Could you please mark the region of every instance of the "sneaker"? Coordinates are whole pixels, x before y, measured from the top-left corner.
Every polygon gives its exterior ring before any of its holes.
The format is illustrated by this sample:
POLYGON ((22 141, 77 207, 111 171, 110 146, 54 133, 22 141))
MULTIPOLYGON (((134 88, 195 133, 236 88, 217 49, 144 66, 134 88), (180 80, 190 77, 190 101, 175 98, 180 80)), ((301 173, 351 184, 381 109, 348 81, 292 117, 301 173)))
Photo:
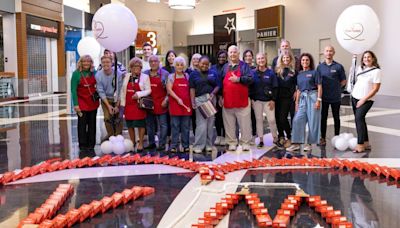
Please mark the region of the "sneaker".
POLYGON ((226 144, 225 139, 226 138, 221 136, 220 139, 220 141, 219 145, 221 146, 225 146, 226 144))
POLYGON ((293 144, 285 150, 287 150, 287 151, 291 152, 298 151, 300 148, 301 147, 297 144, 293 144))
POLYGON ((193 152, 198 154, 202 153, 202 150, 200 149, 194 149, 193 152))
POLYGON ((206 152, 212 152, 213 148, 211 147, 206 147, 206 152))
POLYGON ((303 150, 306 151, 311 151, 312 150, 312 146, 309 144, 305 144, 303 150))
POLYGON ((290 147, 292 144, 291 145, 291 140, 289 139, 287 140, 286 140, 283 146, 286 148, 290 147))
POLYGON ((242 151, 250 151, 250 146, 246 144, 243 144, 242 147, 242 151))
POLYGON ((182 152, 185 153, 186 153, 190 152, 190 148, 189 147, 185 147, 187 148, 184 148, 182 152))
POLYGON ((177 151, 177 149, 175 148, 171 148, 170 151, 172 153, 176 153, 177 151))
POLYGON ((236 151, 236 145, 229 145, 228 150, 229 151, 236 151))
POLYGON ((221 140, 221 136, 217 136, 214 143, 216 145, 220 145, 221 140))
POLYGON ((257 146, 257 148, 261 148, 264 147, 264 143, 261 141, 257 146))
POLYGON ((319 146, 320 145, 321 146, 325 146, 326 144, 326 139, 324 138, 320 138, 319 146))
POLYGON ((255 138, 256 140, 257 136, 252 136, 251 140, 249 144, 253 146, 255 145, 255 138))

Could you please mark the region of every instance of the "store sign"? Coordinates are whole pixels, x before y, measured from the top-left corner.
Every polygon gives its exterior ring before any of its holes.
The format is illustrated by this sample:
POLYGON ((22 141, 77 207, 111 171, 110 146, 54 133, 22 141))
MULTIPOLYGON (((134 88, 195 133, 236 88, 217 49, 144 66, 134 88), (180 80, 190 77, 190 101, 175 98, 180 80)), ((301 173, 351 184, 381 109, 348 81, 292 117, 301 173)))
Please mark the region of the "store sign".
POLYGON ((27 26, 27 34, 47 37, 59 39, 59 29, 58 22, 46 19, 33 16, 29 15, 28 14, 26 18, 27 26))
POLYGON ((236 44, 236 16, 235 12, 230 14, 218 15, 213 17, 213 25, 214 29, 213 36, 214 44, 213 49, 214 47, 214 53, 216 53, 220 50, 227 50, 228 47, 233 44, 236 44))
POLYGON ((157 39, 158 39, 157 32, 155 31, 148 31, 139 29, 137 35, 135 43, 135 47, 138 48, 142 48, 145 43, 149 43, 153 48, 156 48, 158 44, 157 39))
POLYGON ((271 28, 261 29, 257 30, 257 39, 262 39, 273 38, 277 38, 279 34, 279 32, 278 27, 273 27, 275 28, 271 28))

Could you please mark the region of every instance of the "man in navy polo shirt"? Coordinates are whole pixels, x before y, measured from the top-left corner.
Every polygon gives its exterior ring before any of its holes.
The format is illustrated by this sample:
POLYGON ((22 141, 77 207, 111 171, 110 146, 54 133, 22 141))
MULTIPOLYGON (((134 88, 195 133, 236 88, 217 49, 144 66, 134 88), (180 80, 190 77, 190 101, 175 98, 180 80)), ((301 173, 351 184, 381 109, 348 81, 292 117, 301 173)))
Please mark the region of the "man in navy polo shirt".
POLYGON ((323 90, 322 98, 321 121, 321 134, 320 145, 326 145, 326 140, 327 120, 329 107, 330 105, 332 109, 332 113, 334 120, 334 131, 335 135, 339 135, 340 131, 340 116, 339 118, 340 111, 341 97, 342 87, 346 85, 346 77, 344 69, 342 65, 333 60, 335 52, 334 46, 329 45, 324 48, 324 54, 325 60, 318 65, 317 70, 321 77, 322 81, 322 92, 323 90))

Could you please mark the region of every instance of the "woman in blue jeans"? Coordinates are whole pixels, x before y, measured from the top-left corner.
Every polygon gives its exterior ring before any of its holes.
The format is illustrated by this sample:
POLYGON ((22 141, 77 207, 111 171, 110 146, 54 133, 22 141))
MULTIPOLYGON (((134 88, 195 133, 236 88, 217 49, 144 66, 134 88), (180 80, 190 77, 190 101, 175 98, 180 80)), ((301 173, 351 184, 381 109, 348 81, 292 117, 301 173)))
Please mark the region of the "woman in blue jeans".
POLYGON ((308 124, 309 131, 308 135, 307 144, 304 148, 305 151, 311 150, 311 144, 317 144, 319 139, 321 119, 321 103, 322 91, 321 78, 316 70, 314 70, 314 62, 312 57, 309 53, 304 53, 300 56, 301 70, 297 77, 297 89, 295 103, 296 111, 293 122, 292 133, 292 145, 286 151, 294 151, 299 150, 300 146, 299 145, 305 143, 305 136, 306 124, 308 124))
POLYGON ((213 143, 213 139, 214 125, 215 117, 213 116, 206 118, 203 117, 198 107, 204 103, 210 100, 215 107, 216 101, 215 97, 219 89, 217 85, 217 73, 209 70, 209 58, 206 56, 201 56, 199 64, 199 71, 194 71, 191 73, 189 82, 192 105, 195 109, 196 120, 195 139, 193 149, 195 153, 201 153, 205 148, 207 152, 212 152, 213 143))

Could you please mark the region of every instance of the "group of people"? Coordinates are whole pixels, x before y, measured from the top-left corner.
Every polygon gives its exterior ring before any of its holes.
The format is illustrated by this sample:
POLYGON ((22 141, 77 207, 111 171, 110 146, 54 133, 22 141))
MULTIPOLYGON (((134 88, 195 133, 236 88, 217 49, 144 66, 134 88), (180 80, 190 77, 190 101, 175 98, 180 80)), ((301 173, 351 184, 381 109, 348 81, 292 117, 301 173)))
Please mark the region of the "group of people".
POLYGON ((147 148, 164 151, 170 138, 168 149, 172 152, 189 152, 191 124, 195 138, 192 151, 199 153, 212 150, 214 145, 227 145, 229 151, 235 151, 240 144, 243 151, 248 151, 258 136, 257 148, 262 148, 264 144, 264 115, 265 113, 274 143, 279 147, 284 147, 289 151, 297 151, 305 142, 307 125, 308 135, 304 150, 311 150, 311 144, 325 145, 328 111, 331 106, 334 123, 334 135, 340 135, 340 109, 342 88, 346 85, 351 93, 358 138, 358 144, 355 151, 360 152, 370 148, 365 115, 372 106, 374 96, 378 92, 381 81, 381 74, 376 56, 373 52, 367 51, 362 55, 361 66, 357 68, 347 84, 344 67, 334 60, 335 49, 331 46, 324 47, 325 60, 315 68, 313 57, 307 53, 302 53, 298 59, 292 53, 289 41, 283 39, 280 46, 280 55, 273 59, 272 68, 268 67, 266 53, 259 53, 254 56, 252 50, 246 50, 241 61, 238 47, 233 45, 226 51, 220 50, 216 55, 217 63, 211 66, 209 57, 194 53, 188 66, 184 58, 180 57, 172 50, 166 54, 164 67, 160 62, 159 58, 152 54, 152 48, 148 43, 143 46, 143 59, 135 57, 130 60, 128 71, 119 63, 114 71, 114 55, 106 49, 101 59, 101 64, 96 72, 91 56, 81 56, 78 62, 78 66, 71 79, 72 100, 78 116, 78 131, 79 147, 82 152, 94 154, 97 109, 101 102, 108 137, 122 133, 124 119, 128 129, 131 140, 137 143, 135 151, 140 152, 147 148), (210 103, 216 110, 216 114, 208 116, 201 112, 201 107, 210 103), (142 107, 143 99, 151 99, 154 106, 150 109, 142 107), (144 147, 144 137, 147 131, 148 145, 144 147), (214 142, 214 126, 217 134, 214 142), (140 140, 136 141, 136 132, 140 140), (158 146, 155 142, 158 135, 158 146), (290 113, 291 121, 287 118, 290 113))

